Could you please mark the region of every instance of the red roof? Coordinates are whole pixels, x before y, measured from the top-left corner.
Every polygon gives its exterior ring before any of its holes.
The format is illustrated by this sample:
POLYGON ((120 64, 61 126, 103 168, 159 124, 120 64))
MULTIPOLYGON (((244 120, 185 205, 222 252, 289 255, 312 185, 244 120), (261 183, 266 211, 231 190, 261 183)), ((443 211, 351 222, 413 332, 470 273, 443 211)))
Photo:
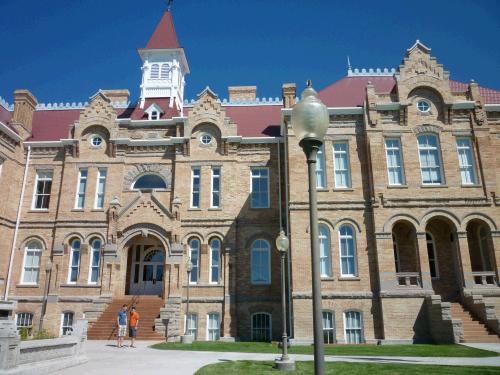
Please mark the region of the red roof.
POLYGON ((231 118, 237 125, 237 132, 239 136, 248 137, 255 137, 278 136, 280 135, 281 112, 282 105, 256 105, 254 106, 228 106, 224 107, 226 111, 227 116, 231 118))
POLYGON ((154 103, 162 109, 164 113, 160 117, 160 119, 171 119, 172 117, 176 117, 180 115, 174 102, 173 107, 170 107, 170 98, 157 98, 153 99, 146 99, 142 110, 139 105, 135 107, 128 108, 122 112, 118 114, 118 118, 130 118, 133 120, 148 120, 148 114, 144 112, 154 103))
POLYGON ((5 108, 1 105, 0 106, 0 122, 5 123, 3 124, 7 125, 11 118, 12 114, 5 108))
POLYGON ((80 115, 80 110, 76 109, 70 110, 41 110, 35 111, 32 126, 32 137, 27 141, 57 141, 61 139, 66 139, 70 138, 70 130, 74 122, 78 120, 80 115))
POLYGON ((171 49, 180 48, 177 38, 171 14, 168 10, 163 15, 148 43, 145 49, 171 49))

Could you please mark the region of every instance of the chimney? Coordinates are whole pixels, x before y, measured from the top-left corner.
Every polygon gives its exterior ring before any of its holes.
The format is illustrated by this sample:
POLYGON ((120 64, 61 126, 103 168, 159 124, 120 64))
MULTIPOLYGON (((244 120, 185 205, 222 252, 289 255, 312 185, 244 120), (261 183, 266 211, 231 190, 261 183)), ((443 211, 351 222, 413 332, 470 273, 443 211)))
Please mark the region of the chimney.
POLYGON ((120 89, 122 90, 102 90, 102 92, 105 96, 109 98, 112 103, 128 103, 130 95, 130 94, 129 90, 125 89, 120 89))
POLYGON ((296 84, 294 83, 286 83, 282 85, 282 90, 283 106, 286 108, 291 108, 295 104, 296 94, 296 84))
POLYGON ((249 101, 253 102, 256 100, 256 96, 257 86, 228 86, 229 98, 229 102, 240 102, 249 101))
POLYGON ((21 137, 26 138, 32 134, 32 124, 34 112, 37 104, 37 99, 33 96, 29 90, 22 89, 14 91, 14 111, 12 119, 11 124, 19 134, 21 137))

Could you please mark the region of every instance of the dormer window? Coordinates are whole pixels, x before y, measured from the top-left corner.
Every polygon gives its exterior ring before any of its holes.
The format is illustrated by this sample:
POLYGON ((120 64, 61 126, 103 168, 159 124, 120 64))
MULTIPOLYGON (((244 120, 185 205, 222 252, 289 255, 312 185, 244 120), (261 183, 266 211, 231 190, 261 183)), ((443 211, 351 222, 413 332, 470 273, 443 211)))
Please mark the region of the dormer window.
POLYGON ((150 113, 149 120, 157 120, 159 119, 159 115, 158 111, 153 111, 150 113))
POLYGON ((153 79, 158 79, 159 77, 159 64, 153 64, 151 67, 151 71, 150 78, 153 79))

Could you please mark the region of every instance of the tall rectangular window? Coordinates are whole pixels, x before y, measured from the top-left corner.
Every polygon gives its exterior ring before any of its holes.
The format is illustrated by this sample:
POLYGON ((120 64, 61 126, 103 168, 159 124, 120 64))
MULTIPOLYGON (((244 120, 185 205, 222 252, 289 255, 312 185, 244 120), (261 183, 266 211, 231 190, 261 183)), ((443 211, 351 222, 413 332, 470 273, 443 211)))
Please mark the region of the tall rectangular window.
POLYGON ((191 313, 186 316, 187 333, 188 335, 192 335, 194 340, 197 340, 198 322, 197 315, 192 313, 191 313))
POLYGON ((219 239, 212 239, 210 242, 210 283, 219 283, 219 279, 220 277, 219 273, 220 265, 219 267, 220 259, 220 247, 221 247, 219 239))
POLYGON ((201 171, 200 167, 194 167, 193 169, 192 167, 191 188, 191 207, 194 208, 199 208, 200 206, 200 179, 201 171))
POLYGON ((268 168, 251 168, 251 208, 269 208, 269 172, 268 168))
POLYGON ((460 171, 461 175, 461 180, 463 185, 472 185, 476 183, 473 152, 472 149, 471 138, 457 138, 456 140, 460 171))
POLYGON ((51 188, 52 183, 53 171, 51 170, 38 170, 36 173, 36 177, 34 194, 33 198, 32 207, 34 209, 48 209, 49 207, 51 188))
POLYGON ((78 209, 82 209, 84 208, 85 196, 87 184, 88 170, 85 168, 79 170, 78 182, 76 199, 75 204, 75 208, 78 209))
POLYGON ((212 169, 211 194, 211 206, 212 208, 216 208, 220 207, 220 193, 221 171, 220 167, 213 167, 212 169))
POLYGON ((334 317, 333 312, 328 311, 324 311, 322 312, 323 320, 323 329, 324 343, 328 344, 332 344, 335 343, 335 335, 334 326, 335 328, 334 317))
POLYGON ((316 180, 317 178, 316 184, 317 188, 326 188, 325 162, 324 145, 322 145, 318 151, 317 155, 316 168, 316 180))
POLYGON ((220 325, 219 314, 217 313, 210 313, 212 314, 208 314, 207 336, 207 340, 212 341, 216 341, 219 339, 220 335, 220 325))
POLYGON ((348 142, 334 142, 333 145, 334 165, 335 183, 335 188, 351 188, 351 181, 350 176, 349 165, 348 142))
POLYGON ((385 144, 389 185, 404 185, 404 173, 401 155, 401 145, 399 139, 386 139, 385 144))
POLYGON ((102 209, 104 206, 105 191, 107 175, 107 169, 105 168, 99 168, 98 170, 97 183, 96 192, 95 203, 94 208, 98 209, 102 209))
POLYGON ((362 316, 360 312, 356 311, 346 311, 344 314, 345 338, 346 344, 359 344, 364 342, 362 327, 362 316))
POLYGON ((61 334, 62 336, 70 334, 73 332, 73 323, 74 313, 72 312, 64 312, 61 317, 61 334))
POLYGON ((192 264, 192 269, 190 274, 190 278, 189 282, 192 283, 197 283, 199 278, 199 263, 200 247, 200 243, 198 239, 194 238, 189 241, 190 255, 190 260, 192 264))
POLYGON ((432 134, 424 134, 417 137, 418 143, 420 163, 422 180, 422 184, 427 185, 438 185, 443 183, 442 169, 441 164, 440 151, 437 136, 432 134))

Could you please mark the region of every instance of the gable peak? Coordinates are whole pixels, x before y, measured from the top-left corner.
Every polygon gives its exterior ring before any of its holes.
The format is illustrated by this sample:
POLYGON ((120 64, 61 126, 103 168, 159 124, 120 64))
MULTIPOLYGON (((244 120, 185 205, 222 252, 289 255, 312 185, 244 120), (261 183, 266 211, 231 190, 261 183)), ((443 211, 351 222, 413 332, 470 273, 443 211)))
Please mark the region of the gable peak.
POLYGON ((430 54, 431 50, 431 48, 430 48, 425 45, 418 39, 416 39, 415 43, 408 49, 406 55, 407 57, 411 55, 414 51, 419 50, 426 54, 430 54))

